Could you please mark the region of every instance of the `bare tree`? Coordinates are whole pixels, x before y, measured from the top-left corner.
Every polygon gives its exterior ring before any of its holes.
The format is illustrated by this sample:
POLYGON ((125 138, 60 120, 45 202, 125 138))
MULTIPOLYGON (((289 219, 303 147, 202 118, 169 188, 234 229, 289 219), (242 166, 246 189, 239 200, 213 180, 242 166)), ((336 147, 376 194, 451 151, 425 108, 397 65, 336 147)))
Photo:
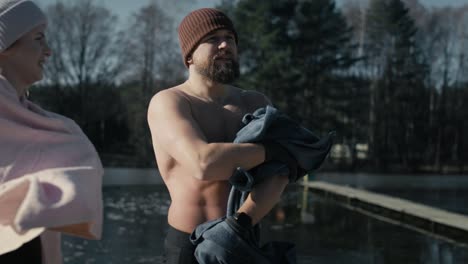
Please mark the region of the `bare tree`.
MULTIPOLYGON (((366 15, 367 3, 363 3, 363 1, 355 0, 351 0, 344 3, 342 8, 342 12, 348 24, 352 28, 353 32, 353 39, 355 43, 358 43, 356 52, 355 57, 362 57, 364 53, 364 41, 366 30, 366 15)), ((360 76, 360 72, 356 72, 359 74, 360 76)))
POLYGON ((456 68, 454 76, 454 90, 452 99, 450 115, 453 116, 453 128, 454 134, 453 139, 453 148, 452 157, 455 162, 456 160, 459 173, 463 173, 464 168, 464 164, 467 160, 466 149, 467 151, 467 143, 465 137, 468 126, 465 121, 468 117, 468 112, 466 106, 466 95, 468 95, 468 60, 467 56, 468 48, 468 5, 465 6, 456 10, 456 17, 457 21, 456 28, 456 35, 458 40, 455 51, 456 56, 455 59, 456 68))
POLYGON ((151 147, 151 137, 147 125, 146 119, 147 107, 152 96, 158 91, 173 85, 183 77, 183 65, 179 50, 172 19, 162 10, 156 1, 152 1, 132 15, 129 25, 125 32, 128 57, 126 62, 132 64, 127 82, 124 86, 126 90, 125 100, 128 107, 128 122, 131 128, 130 139, 134 147, 134 152, 142 166, 149 166, 154 164, 154 160, 151 147))
POLYGON ((440 8, 432 10, 422 26, 424 38, 422 42, 425 60, 429 62, 431 74, 426 82, 429 87, 433 87, 431 95, 430 119, 431 125, 434 129, 433 138, 434 145, 432 149, 432 153, 434 167, 437 171, 441 171, 444 161, 444 157, 446 152, 444 146, 447 142, 445 138, 447 124, 447 93, 454 80, 455 70, 456 65, 455 60, 455 49, 458 42, 456 32, 453 27, 457 24, 454 8, 440 8))
POLYGON ((114 84, 123 69, 123 65, 121 57, 121 52, 117 52, 117 32, 115 26, 118 18, 106 8, 96 4, 91 0, 81 0, 66 2, 57 2, 47 7, 46 11, 49 19, 49 25, 47 31, 50 46, 54 54, 46 67, 46 84, 57 87, 57 93, 62 92, 66 89, 72 89, 76 91, 77 107, 76 121, 86 130, 90 122, 94 122, 102 111, 96 111, 100 106, 90 99, 96 98, 96 90, 101 86, 109 86, 114 84))
POLYGON ((79 1, 61 2, 57 2, 47 7, 47 15, 49 19, 48 33, 49 43, 55 55, 51 57, 51 63, 47 66, 48 76, 48 81, 54 83, 58 83, 82 87, 89 83, 104 82, 113 83, 122 69, 122 65, 116 45, 117 33, 115 26, 117 19, 106 7, 102 6, 96 5, 93 0, 77 0, 79 1))
POLYGON ((178 55, 179 51, 175 36, 175 32, 172 19, 162 10, 156 1, 152 1, 148 5, 143 7, 132 16, 130 25, 126 31, 127 38, 129 49, 130 59, 134 65, 131 75, 141 83, 145 98, 153 94, 157 80, 169 80, 175 76, 180 75, 183 69, 183 65, 178 55))

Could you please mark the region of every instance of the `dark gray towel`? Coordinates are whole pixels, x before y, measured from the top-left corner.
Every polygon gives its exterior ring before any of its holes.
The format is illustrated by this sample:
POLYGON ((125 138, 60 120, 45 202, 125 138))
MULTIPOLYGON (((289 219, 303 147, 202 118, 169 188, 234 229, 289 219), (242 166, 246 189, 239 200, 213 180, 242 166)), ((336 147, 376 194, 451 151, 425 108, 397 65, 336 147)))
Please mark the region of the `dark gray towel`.
MULTIPOLYGON (((312 132, 271 106, 266 107, 258 109, 252 114, 248 114, 243 117, 243 122, 245 125, 237 134, 234 143, 258 143, 270 141, 275 141, 287 149, 294 157, 297 161, 300 168, 304 173, 298 177, 304 176, 305 173, 315 170, 321 165, 329 152, 332 145, 333 131, 321 139, 312 132)), ((259 182, 266 177, 280 173, 288 173, 287 167, 283 164, 276 162, 269 162, 260 165, 251 172, 257 180, 254 181, 259 182)), ((298 179, 293 177, 290 181, 294 182, 298 179)))
MULTIPOLYGON (((316 170, 323 162, 329 152, 332 145, 332 139, 335 133, 331 132, 325 137, 321 139, 312 132, 300 125, 295 121, 271 106, 258 109, 252 114, 248 114, 243 117, 243 122, 245 125, 237 134, 234 143, 259 143, 269 141, 275 141, 279 143, 289 151, 295 158, 298 161, 299 169, 298 177, 291 177, 289 181, 294 182, 305 174, 316 170)), ((261 164, 248 172, 239 167, 229 180, 234 189, 243 192, 247 192, 251 190, 254 185, 273 175, 277 175, 282 174, 289 175, 289 170, 286 164, 275 161, 272 161, 261 164)), ((233 214, 238 207, 231 205, 238 204, 237 197, 246 196, 235 193, 231 190, 230 200, 234 200, 228 203, 228 216, 233 214)))
MULTIPOLYGON (((204 264, 225 263, 292 264, 296 263, 295 245, 291 243, 274 241, 267 243, 263 247, 259 247, 259 225, 246 232, 253 234, 246 237, 238 234, 244 234, 235 226, 234 221, 228 221, 244 202, 248 194, 256 184, 271 176, 281 174, 289 175, 289 168, 280 162, 271 161, 260 165, 248 172, 238 167, 229 180, 233 186, 230 192, 226 217, 207 222, 198 226, 191 236, 191 241, 196 246, 195 255, 199 263, 204 264)), ((295 157, 302 172, 299 176, 303 176, 305 172, 313 171, 320 166, 331 148, 333 133, 321 139, 273 107, 269 106, 257 110, 252 114, 245 115, 243 119, 244 127, 238 132, 234 143, 255 143, 267 141, 276 141, 284 147, 295 157)), ((293 182, 298 179, 294 177, 289 180, 293 182)))
POLYGON ((262 247, 259 247, 257 242, 253 239, 245 239, 240 236, 236 227, 231 224, 225 217, 201 224, 196 229, 191 235, 191 242, 197 246, 194 254, 199 264, 216 264, 220 263, 225 264, 296 264, 296 252, 293 244, 285 242, 272 242, 268 243, 262 247))

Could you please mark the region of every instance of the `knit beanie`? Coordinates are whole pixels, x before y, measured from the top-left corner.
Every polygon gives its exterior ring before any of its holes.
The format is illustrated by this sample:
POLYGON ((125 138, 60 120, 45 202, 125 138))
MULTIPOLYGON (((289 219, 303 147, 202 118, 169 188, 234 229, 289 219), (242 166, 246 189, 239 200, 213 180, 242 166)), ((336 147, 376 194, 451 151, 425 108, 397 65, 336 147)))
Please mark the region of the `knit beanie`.
POLYGON ((218 29, 226 29, 231 31, 234 33, 236 44, 238 43, 238 38, 232 22, 223 12, 213 8, 203 8, 191 12, 183 19, 178 28, 179 42, 185 66, 188 67, 187 59, 199 43, 201 39, 211 32, 218 29))
POLYGON ((23 0, 0 0, 0 53, 5 50, 17 40, 37 26, 46 23, 46 17, 36 4, 31 1, 23 0))

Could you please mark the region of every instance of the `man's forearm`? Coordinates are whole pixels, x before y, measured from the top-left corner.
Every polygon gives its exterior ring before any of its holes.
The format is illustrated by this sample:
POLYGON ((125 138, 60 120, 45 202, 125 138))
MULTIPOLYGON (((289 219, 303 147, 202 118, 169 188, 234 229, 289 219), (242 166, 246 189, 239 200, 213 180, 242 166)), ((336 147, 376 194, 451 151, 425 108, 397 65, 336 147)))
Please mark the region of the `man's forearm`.
POLYGON ((232 174, 237 167, 241 167, 246 170, 248 170, 264 162, 265 158, 265 151, 263 146, 259 144, 245 143, 240 144, 228 143, 209 143, 201 152, 200 158, 201 176, 201 180, 227 180, 232 174))
POLYGON ((252 224, 254 225, 258 223, 266 215, 267 215, 279 200, 285 188, 289 182, 288 176, 281 176, 279 175, 271 177, 255 187, 251 192, 244 203, 238 211, 239 212, 243 212, 249 215, 252 219, 252 224))

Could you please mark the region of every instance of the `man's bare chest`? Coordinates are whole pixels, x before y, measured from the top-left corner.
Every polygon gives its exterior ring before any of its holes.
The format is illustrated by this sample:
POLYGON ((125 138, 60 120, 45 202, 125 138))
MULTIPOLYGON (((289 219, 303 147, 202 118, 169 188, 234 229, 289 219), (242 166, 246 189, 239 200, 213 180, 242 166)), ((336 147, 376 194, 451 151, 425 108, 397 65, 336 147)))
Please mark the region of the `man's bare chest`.
POLYGON ((242 127, 242 119, 246 112, 242 104, 236 103, 221 105, 214 103, 200 103, 192 109, 192 113, 195 120, 204 134, 208 142, 232 142, 234 139, 238 130, 242 127))

